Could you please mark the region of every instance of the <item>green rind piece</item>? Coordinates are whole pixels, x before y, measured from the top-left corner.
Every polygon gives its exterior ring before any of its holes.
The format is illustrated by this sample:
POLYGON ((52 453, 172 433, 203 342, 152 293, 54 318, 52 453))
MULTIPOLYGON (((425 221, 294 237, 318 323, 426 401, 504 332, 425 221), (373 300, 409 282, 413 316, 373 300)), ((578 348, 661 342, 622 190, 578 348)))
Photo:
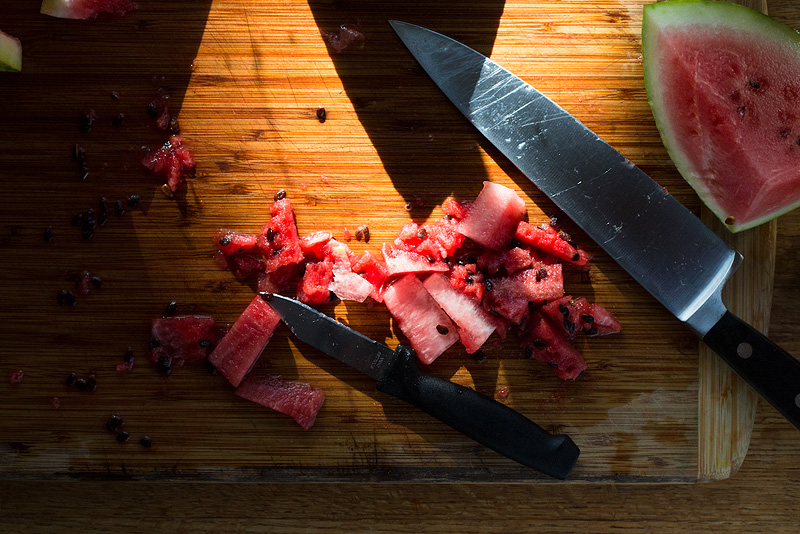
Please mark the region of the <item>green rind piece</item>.
POLYGON ((22 68, 22 48, 19 40, 1 31, 0 32, 0 71, 10 71, 19 72, 22 68))
POLYGON ((680 146, 669 120, 667 109, 663 102, 665 85, 659 78, 659 66, 658 41, 661 31, 670 27, 702 26, 706 28, 723 29, 733 35, 744 34, 757 35, 759 44, 773 42, 776 46, 793 48, 796 52, 800 63, 800 33, 759 12, 738 4, 709 0, 669 0, 646 5, 643 9, 642 34, 643 67, 646 90, 655 121, 663 142, 674 164, 685 179, 695 190, 703 203, 734 233, 763 224, 800 206, 800 200, 742 224, 726 222, 727 214, 719 207, 710 191, 705 185, 702 177, 695 173, 680 146))

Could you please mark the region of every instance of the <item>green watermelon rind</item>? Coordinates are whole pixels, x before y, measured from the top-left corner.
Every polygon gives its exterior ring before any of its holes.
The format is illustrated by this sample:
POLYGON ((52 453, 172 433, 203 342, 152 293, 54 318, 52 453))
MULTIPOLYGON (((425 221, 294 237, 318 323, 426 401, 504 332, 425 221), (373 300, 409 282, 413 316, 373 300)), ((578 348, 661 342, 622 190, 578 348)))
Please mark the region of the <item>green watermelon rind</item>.
POLYGON ((7 72, 19 72, 22 68, 22 54, 21 43, 18 39, 0 31, 0 71, 7 72))
POLYGON ((673 26, 686 27, 690 25, 723 28, 730 32, 756 34, 760 43, 771 42, 780 47, 794 48, 800 58, 800 33, 759 12, 738 4, 708 0, 669 0, 646 5, 643 9, 642 32, 642 54, 645 85, 649 103, 664 145, 675 166, 684 178, 694 189, 702 201, 725 225, 731 232, 737 232, 761 225, 800 206, 800 201, 787 205, 741 224, 725 222, 728 216, 715 201, 711 192, 704 184, 702 177, 694 172, 671 127, 666 107, 663 103, 663 85, 659 80, 658 57, 658 40, 661 29, 673 26))

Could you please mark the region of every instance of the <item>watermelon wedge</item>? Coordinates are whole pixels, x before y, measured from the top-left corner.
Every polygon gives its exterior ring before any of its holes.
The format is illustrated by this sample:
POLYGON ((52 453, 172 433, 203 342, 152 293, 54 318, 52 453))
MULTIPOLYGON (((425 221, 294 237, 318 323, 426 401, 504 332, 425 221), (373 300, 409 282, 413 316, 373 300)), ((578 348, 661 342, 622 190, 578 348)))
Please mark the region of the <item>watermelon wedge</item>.
POLYGON ((643 64, 648 98, 663 141, 674 164, 701 199, 733 233, 762 224, 800 205, 800 51, 800 36, 797 32, 758 12, 732 3, 701 0, 673 0, 644 6, 642 29, 643 64))
POLYGON ((251 374, 246 377, 235 391, 236 395, 290 416, 306 431, 314 424, 317 415, 323 404, 325 396, 323 391, 304 382, 283 380, 280 376, 257 374, 251 374))
POLYGON ((22 68, 22 49, 21 42, 16 38, 9 35, 4 32, 0 31, 0 71, 14 71, 19 72, 22 68))
POLYGON ((91 19, 96 17, 101 14, 108 14, 120 16, 128 12, 137 8, 136 4, 129 0, 43 0, 41 6, 40 13, 59 18, 74 19, 91 19))
POLYGON ((212 317, 201 316, 160 317, 151 321, 151 349, 148 353, 148 358, 155 363, 162 355, 170 358, 179 364, 204 360, 208 356, 208 351, 216 339, 215 322, 212 317))
POLYGON ((239 385, 255 363, 274 332, 280 321, 280 316, 266 304, 260 296, 256 295, 229 331, 219 342, 214 350, 208 357, 210 363, 235 386, 239 385))

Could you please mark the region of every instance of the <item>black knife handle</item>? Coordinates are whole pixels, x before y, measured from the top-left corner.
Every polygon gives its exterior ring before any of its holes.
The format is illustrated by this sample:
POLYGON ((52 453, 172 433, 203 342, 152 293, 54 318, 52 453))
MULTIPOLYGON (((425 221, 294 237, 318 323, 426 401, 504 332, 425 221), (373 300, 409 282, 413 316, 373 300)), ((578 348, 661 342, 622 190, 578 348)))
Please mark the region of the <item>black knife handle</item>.
POLYGON ((411 349, 399 344, 395 352, 396 360, 385 376, 378 383, 377 389, 406 401, 419 408, 467 436, 509 458, 540 472, 559 479, 567 479, 581 451, 567 435, 551 435, 533 422, 507 406, 464 386, 423 373, 416 364, 416 353, 411 349))
POLYGON ((727 311, 723 316, 708 332, 703 338, 704 342, 721 357, 765 399, 769 402, 789 421, 800 430, 800 363, 790 354, 779 347, 751 326, 731 313, 727 311))

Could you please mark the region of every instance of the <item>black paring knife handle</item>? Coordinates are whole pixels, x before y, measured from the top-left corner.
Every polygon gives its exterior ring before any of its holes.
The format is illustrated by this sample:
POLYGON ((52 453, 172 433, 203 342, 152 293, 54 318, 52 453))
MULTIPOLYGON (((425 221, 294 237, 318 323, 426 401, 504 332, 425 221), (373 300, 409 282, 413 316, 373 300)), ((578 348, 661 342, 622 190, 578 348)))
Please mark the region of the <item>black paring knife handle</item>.
POLYGON ((722 358, 765 399, 796 427, 800 429, 800 363, 790 354, 779 347, 754 328, 730 312, 726 312, 723 316, 703 337, 703 341, 722 358))
POLYGON ((563 480, 567 478, 578 458, 580 450, 567 435, 552 435, 527 418, 507 406, 464 386, 423 373, 416 364, 416 355, 414 350, 399 344, 395 352, 397 357, 393 366, 378 383, 378 389, 412 404, 467 436, 507 457, 544 474, 563 480))

